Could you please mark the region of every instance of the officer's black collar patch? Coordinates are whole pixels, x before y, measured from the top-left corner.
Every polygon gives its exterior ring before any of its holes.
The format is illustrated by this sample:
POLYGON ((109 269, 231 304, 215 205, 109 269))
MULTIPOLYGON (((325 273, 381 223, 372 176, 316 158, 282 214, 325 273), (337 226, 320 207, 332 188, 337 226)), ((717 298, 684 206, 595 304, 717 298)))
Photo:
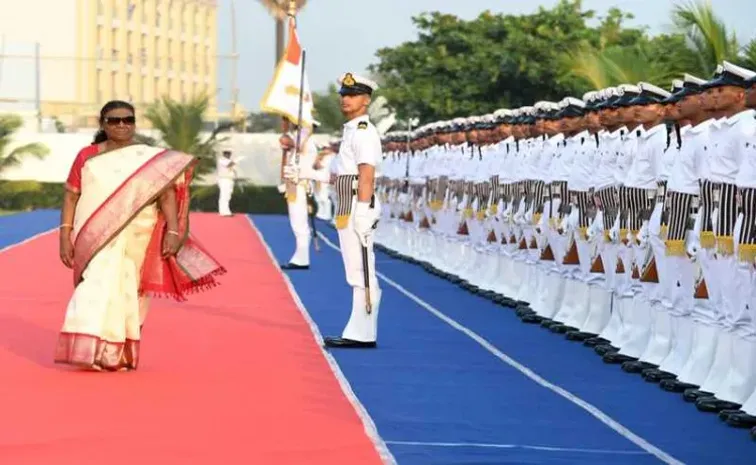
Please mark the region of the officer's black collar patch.
POLYGON ((357 128, 360 129, 365 129, 368 127, 368 123, 364 121, 362 121, 358 123, 357 128))

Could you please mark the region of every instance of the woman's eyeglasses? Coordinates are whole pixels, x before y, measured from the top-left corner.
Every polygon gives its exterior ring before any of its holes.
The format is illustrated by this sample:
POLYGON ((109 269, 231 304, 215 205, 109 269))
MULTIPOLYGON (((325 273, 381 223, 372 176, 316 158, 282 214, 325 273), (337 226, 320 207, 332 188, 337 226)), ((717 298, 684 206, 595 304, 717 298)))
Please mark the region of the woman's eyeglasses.
POLYGON ((136 121, 135 116, 127 116, 125 117, 106 117, 105 120, 106 124, 112 126, 116 126, 122 123, 125 125, 134 125, 136 121))

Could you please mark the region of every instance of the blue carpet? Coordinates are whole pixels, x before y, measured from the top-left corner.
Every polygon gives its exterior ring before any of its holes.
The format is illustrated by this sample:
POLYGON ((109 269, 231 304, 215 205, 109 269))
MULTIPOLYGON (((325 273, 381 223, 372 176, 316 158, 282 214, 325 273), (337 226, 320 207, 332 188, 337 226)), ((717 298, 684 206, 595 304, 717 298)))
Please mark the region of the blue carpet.
POLYGON ((38 210, 36 211, 26 212, 8 215, 0 216, 0 249, 16 243, 20 242, 33 236, 59 226, 60 216, 59 210, 38 210))
MULTIPOLYGON (((459 332, 383 281, 383 299, 380 311, 379 349, 371 351, 332 351, 343 372, 400 464, 594 464, 635 464, 661 462, 571 402, 532 381, 487 351, 467 335, 459 332)), ((749 463, 756 448, 745 430, 729 428, 714 415, 699 412, 678 395, 667 393, 614 365, 607 365, 590 349, 536 326, 523 325, 513 312, 467 292, 414 266, 379 253, 377 259, 379 271, 452 319, 480 335, 508 355, 547 380, 591 404, 645 440, 679 460, 688 464, 749 463)), ((287 272, 301 299, 324 335, 339 335, 349 315, 351 292, 344 280, 343 266, 339 253, 322 244, 321 253, 312 252, 312 270, 287 272)), ((280 263, 286 262, 293 251, 293 237, 286 217, 254 216, 254 220, 280 263)), ((319 228, 338 246, 337 234, 322 222, 319 228)))

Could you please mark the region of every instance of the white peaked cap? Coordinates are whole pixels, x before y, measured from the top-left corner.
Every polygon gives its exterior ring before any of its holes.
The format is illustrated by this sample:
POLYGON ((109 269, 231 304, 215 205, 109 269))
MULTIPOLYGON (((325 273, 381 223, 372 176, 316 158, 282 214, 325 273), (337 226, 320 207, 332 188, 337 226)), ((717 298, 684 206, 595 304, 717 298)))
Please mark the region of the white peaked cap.
POLYGON ((742 79, 747 80, 755 76, 756 76, 756 72, 733 64, 724 60, 722 64, 725 71, 732 74, 742 78, 742 79))
POLYGON ((665 98, 670 97, 671 93, 655 85, 649 83, 643 82, 639 82, 638 86, 642 91, 654 94, 660 97, 665 98))
POLYGON ((693 75, 686 73, 683 78, 683 82, 685 82, 695 84, 700 86, 706 84, 707 81, 705 79, 699 78, 693 75))

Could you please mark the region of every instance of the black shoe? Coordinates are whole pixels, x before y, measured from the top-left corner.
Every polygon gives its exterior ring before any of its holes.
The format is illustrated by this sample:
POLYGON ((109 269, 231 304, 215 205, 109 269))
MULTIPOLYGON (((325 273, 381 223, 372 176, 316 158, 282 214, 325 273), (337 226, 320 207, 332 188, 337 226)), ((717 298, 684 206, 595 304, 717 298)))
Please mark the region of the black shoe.
POLYGON ((755 441, 756 441, 756 427, 755 427, 750 430, 751 439, 755 441))
POLYGON ((619 350, 620 349, 609 344, 602 344, 594 347, 594 351, 599 355, 603 357, 605 355, 611 353, 618 352, 619 350))
POLYGON ((633 357, 622 354, 618 352, 611 352, 606 354, 601 358, 605 363, 612 364, 621 364, 625 362, 631 361, 635 361, 638 359, 633 357))
POLYGON ((597 335, 593 334, 579 331, 568 331, 566 334, 566 339, 572 341, 577 341, 581 342, 595 337, 597 335))
POLYGON ((289 264, 282 265, 279 267, 283 270, 307 270, 310 268, 309 265, 299 265, 291 263, 287 263, 289 264))
POLYGON ((518 307, 515 312, 518 317, 521 317, 532 314, 536 314, 535 313, 531 308, 527 307, 518 307))
POLYGON ((558 324, 554 325, 551 325, 549 328, 550 331, 555 333, 562 334, 572 331, 576 332, 579 331, 578 329, 573 327, 562 324, 558 324))
POLYGON ((738 411, 727 416, 726 420, 725 420, 727 424, 733 427, 742 428, 751 428, 756 426, 756 416, 749 415, 746 412, 738 411))
POLYGON ((696 407, 699 411, 711 413, 718 413, 724 410, 738 410, 741 408, 741 404, 737 404, 733 402, 722 400, 715 397, 701 397, 696 402, 696 407))
POLYGON ((726 409, 719 412, 718 411, 718 416, 721 420, 726 422, 730 416, 744 413, 746 413, 740 410, 726 410, 726 409))
POLYGON ((595 347, 599 345, 610 345, 611 341, 608 340, 600 337, 593 337, 584 341, 583 344, 588 347, 595 347))
POLYGON ((538 324, 542 323, 545 319, 544 317, 540 316, 533 312, 534 313, 528 314, 526 314, 521 317, 521 321, 524 323, 531 324, 538 324))
POLYGON ((349 339, 338 337, 324 337, 324 346, 330 348, 375 348, 377 345, 375 341, 369 342, 357 341, 349 339))
POLYGON ((652 368, 650 369, 646 369, 642 371, 642 375, 646 381, 654 383, 658 383, 664 380, 673 380, 677 377, 675 374, 661 370, 657 368, 652 368))
POLYGON ((645 362, 639 360, 637 361, 630 361, 622 363, 621 369, 626 372, 635 374, 640 373, 644 370, 649 369, 653 369, 658 368, 658 366, 645 362))
POLYGON ((696 401, 701 398, 713 397, 714 395, 713 393, 705 391, 701 391, 700 389, 696 388, 688 388, 683 393, 683 397, 686 402, 690 402, 692 403, 696 401))
POLYGON ((683 393, 687 389, 696 389, 700 387, 689 383, 685 383, 681 381, 674 379, 668 379, 660 382, 660 387, 664 390, 670 392, 679 393, 683 393))

